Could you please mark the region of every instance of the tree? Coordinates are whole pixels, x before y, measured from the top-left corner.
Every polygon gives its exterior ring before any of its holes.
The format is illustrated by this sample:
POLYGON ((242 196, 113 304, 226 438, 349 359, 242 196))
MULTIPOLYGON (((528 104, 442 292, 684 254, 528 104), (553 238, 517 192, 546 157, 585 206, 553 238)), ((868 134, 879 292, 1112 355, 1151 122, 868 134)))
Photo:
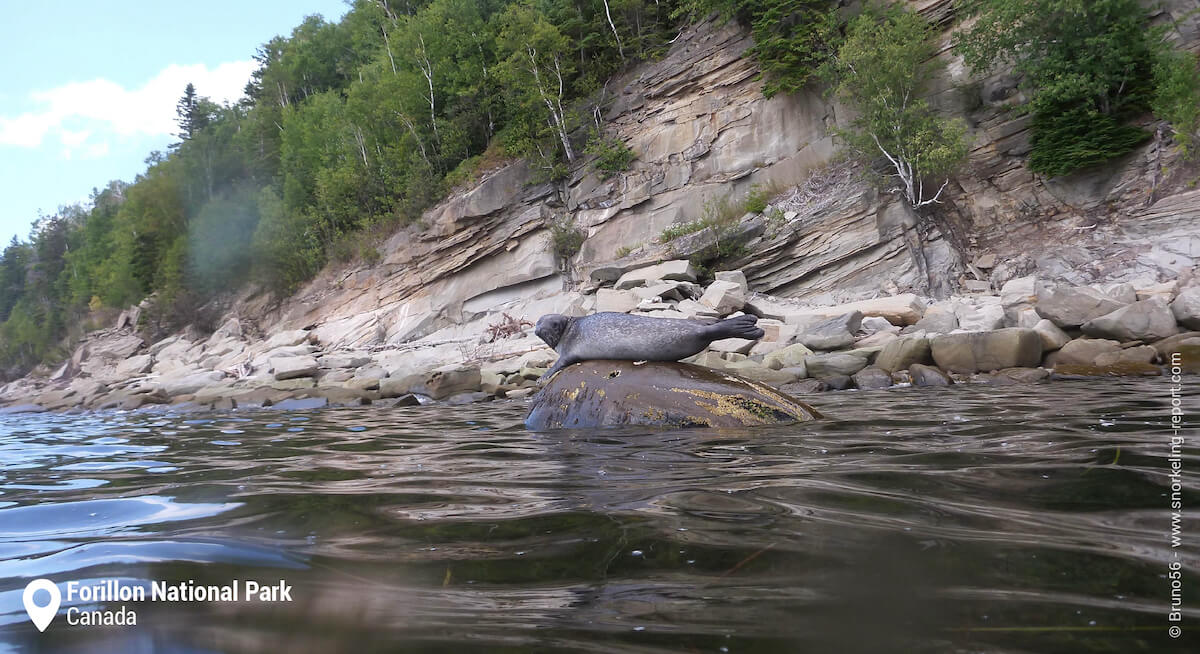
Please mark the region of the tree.
POLYGON ((179 138, 183 141, 190 140, 198 132, 210 123, 216 105, 206 98, 198 97, 194 85, 189 82, 185 88, 184 94, 176 104, 177 122, 180 127, 179 138))
POLYGON ((963 15, 976 18, 976 22, 957 37, 955 45, 967 64, 977 71, 989 71, 1008 63, 1024 76, 1024 85, 1030 97, 1032 137, 1029 165, 1033 171, 1057 176, 1122 155, 1149 137, 1147 132, 1128 123, 1150 107, 1155 77, 1152 70, 1158 52, 1165 46, 1162 30, 1150 29, 1147 13, 1138 0, 965 0, 962 4, 963 15))
MULTIPOLYGON (((517 111, 531 117, 541 113, 567 162, 574 162, 575 154, 569 137, 576 121, 564 108, 569 82, 575 70, 572 60, 567 56, 570 51, 568 42, 558 29, 529 4, 517 3, 509 6, 499 18, 498 43, 505 57, 501 65, 501 72, 517 111)), ((527 130, 517 145, 522 154, 537 153, 547 167, 553 167, 554 157, 541 148, 541 131, 535 128, 527 130)), ((525 122, 527 129, 535 126, 539 120, 525 122)))
POLYGON ((968 153, 964 126, 959 122, 939 117, 922 97, 935 71, 935 50, 930 39, 930 25, 916 14, 894 6, 886 9, 870 8, 850 22, 845 40, 824 70, 835 83, 835 92, 859 113, 850 128, 839 132, 852 154, 865 161, 886 160, 887 177, 896 179, 903 197, 913 210, 938 202, 954 170, 968 153))

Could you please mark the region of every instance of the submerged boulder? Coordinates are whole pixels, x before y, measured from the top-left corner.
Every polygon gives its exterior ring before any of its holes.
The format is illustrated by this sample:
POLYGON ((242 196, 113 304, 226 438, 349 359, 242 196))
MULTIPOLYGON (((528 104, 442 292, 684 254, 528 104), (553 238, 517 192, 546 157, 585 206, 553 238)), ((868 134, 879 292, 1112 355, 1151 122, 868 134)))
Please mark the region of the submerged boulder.
POLYGON ((645 362, 594 360, 571 365, 555 375, 533 399, 525 423, 529 429, 584 428, 626 425, 665 427, 739 427, 808 421, 821 416, 810 407, 761 383, 694 365, 675 362, 645 362))

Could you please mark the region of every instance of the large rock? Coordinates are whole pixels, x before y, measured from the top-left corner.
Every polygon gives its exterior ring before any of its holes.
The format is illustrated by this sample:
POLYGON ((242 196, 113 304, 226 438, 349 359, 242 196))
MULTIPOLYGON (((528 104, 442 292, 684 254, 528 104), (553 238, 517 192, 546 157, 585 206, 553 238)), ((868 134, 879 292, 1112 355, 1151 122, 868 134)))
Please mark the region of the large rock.
POLYGON ((807 347, 816 350, 833 350, 845 347, 855 342, 855 333, 860 329, 863 316, 858 310, 837 317, 818 322, 804 328, 797 340, 807 347))
POLYGON ((951 378, 943 371, 938 368, 921 364, 914 364, 909 368, 909 372, 913 386, 947 386, 953 384, 951 378))
POLYGON ((834 352, 836 353, 818 354, 807 356, 804 361, 809 377, 820 378, 838 375, 850 376, 865 368, 869 363, 867 357, 851 354, 834 352))
POLYGON ((601 288, 596 292, 596 312, 614 312, 627 313, 636 308, 641 299, 638 295, 631 291, 601 288))
POLYGON ((875 366, 889 372, 894 372, 907 369, 913 364, 918 363, 927 364, 932 362, 929 340, 925 338, 906 337, 885 344, 875 360, 875 366))
MULTIPOLYGON (((482 376, 479 368, 466 366, 444 368, 432 372, 385 379, 380 381, 380 395, 385 398, 402 396, 409 393, 414 393, 428 396, 436 400, 444 399, 456 394, 480 391, 482 386, 482 376)), ((541 374, 540 368, 537 374, 541 374)))
POLYGON ((309 340, 309 332, 305 330, 290 330, 277 333, 271 336, 266 342, 262 348, 263 351, 268 351, 283 347, 297 346, 309 340))
POLYGON ((1103 355, 1119 353, 1121 349, 1120 344, 1116 341, 1104 339, 1086 338, 1079 338, 1071 341, 1046 357, 1046 367, 1055 367, 1060 364, 1094 365, 1097 359, 1103 355))
POLYGON ((1183 290, 1170 305, 1176 321, 1181 325, 1190 329, 1200 329, 1200 285, 1183 290))
POLYGON ((586 428, 626 425, 636 425, 673 428, 686 427, 740 427, 808 421, 821 416, 810 407, 763 384, 684 363, 612 361, 594 360, 575 364, 557 373, 533 399, 525 423, 531 429, 586 428))
POLYGON ((1038 365, 1042 356, 1042 342, 1037 333, 1030 329, 1011 328, 994 331, 950 334, 934 337, 931 341, 931 350, 934 361, 943 370, 962 373, 983 372, 1013 367, 1033 367, 1038 365))
POLYGON ((305 377, 311 377, 315 375, 319 368, 317 361, 313 356, 305 356, 273 358, 270 361, 276 380, 284 380, 305 377))
POLYGON ((1099 338, 1109 338, 1125 342, 1134 340, 1149 341, 1160 340, 1175 334, 1179 331, 1172 310, 1161 297, 1153 297, 1146 300, 1135 302, 1114 311, 1088 321, 1082 325, 1082 330, 1085 334, 1099 338))
POLYGON ((89 343, 87 359, 101 359, 113 362, 124 360, 138 350, 144 343, 143 339, 135 334, 122 334, 112 338, 106 338, 89 343))
POLYGON ((958 317, 955 303, 946 302, 932 305, 928 308, 920 320, 905 329, 905 334, 921 330, 931 334, 942 334, 951 332, 959 327, 958 317))
POLYGON ((868 390, 886 388, 892 386, 892 379, 889 373, 877 367, 872 366, 859 371, 852 376, 854 383, 859 389, 868 390))
POLYGON ((772 352, 764 356, 764 365, 772 369, 780 369, 804 365, 805 358, 813 354, 812 350, 802 344, 797 343, 772 352))
POLYGON ((724 316, 742 309, 745 304, 745 296, 739 285, 734 281, 713 281, 707 288, 699 300, 700 304, 710 308, 720 316, 724 316))
POLYGON ((1040 319, 1033 327, 1034 331, 1037 332, 1042 341, 1044 351, 1054 351, 1059 349, 1071 341, 1070 336, 1048 319, 1040 319))
MULTIPOLYGON (((912 293, 895 295, 824 307, 810 307, 786 309, 782 307, 775 308, 775 314, 754 312, 761 317, 778 318, 791 323, 809 323, 816 319, 834 318, 857 310, 864 317, 881 317, 898 326, 905 326, 914 324, 920 320, 926 308, 925 302, 912 293)), ((756 298, 751 304, 756 308, 768 304, 762 299, 756 298)))
POLYGON ((1005 320, 1005 311, 1000 304, 983 304, 982 306, 974 307, 962 305, 958 306, 958 321, 960 329, 968 331, 989 331, 1003 328, 1005 320))
POLYGON ((674 280, 695 282, 697 278, 697 271, 688 260, 672 260, 626 272, 616 281, 615 288, 621 290, 648 285, 649 282, 659 280, 674 280))
POLYGON ((115 370, 117 378, 122 379, 131 377, 149 372, 153 365, 153 358, 148 354, 143 354, 128 358, 117 365, 115 370))
POLYGON ((1077 327, 1093 319, 1108 314, 1121 308, 1124 305, 1107 294, 1093 288, 1064 285, 1056 285, 1037 298, 1036 310, 1041 316, 1050 320, 1059 327, 1068 328, 1077 327))

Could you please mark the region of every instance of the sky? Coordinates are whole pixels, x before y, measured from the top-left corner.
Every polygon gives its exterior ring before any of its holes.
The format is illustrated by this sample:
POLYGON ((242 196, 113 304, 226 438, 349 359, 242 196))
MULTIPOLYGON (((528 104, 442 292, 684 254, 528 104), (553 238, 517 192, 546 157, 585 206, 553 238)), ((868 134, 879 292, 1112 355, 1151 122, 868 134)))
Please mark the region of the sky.
POLYGON ((88 201, 94 188, 102 188, 115 179, 130 181, 145 169, 145 158, 154 150, 165 150, 177 131, 175 107, 188 82, 195 84, 198 94, 220 102, 237 100, 256 65, 252 59, 257 47, 277 35, 286 35, 308 15, 319 14, 329 21, 338 21, 348 8, 343 0, 211 0, 201 3, 154 0, 61 0, 54 2, 0 0, 0 248, 15 235, 24 240, 40 213, 53 214, 59 206, 88 201))

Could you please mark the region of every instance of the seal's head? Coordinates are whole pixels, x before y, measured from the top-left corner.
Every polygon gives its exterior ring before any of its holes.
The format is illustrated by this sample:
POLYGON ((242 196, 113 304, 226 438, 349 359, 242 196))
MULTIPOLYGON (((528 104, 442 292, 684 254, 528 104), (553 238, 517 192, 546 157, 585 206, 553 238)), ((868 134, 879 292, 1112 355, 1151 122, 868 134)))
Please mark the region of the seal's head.
POLYGON ((552 348, 556 349, 568 325, 570 319, 566 316, 559 314, 548 314, 538 319, 535 329, 535 334, 545 342, 552 348))

